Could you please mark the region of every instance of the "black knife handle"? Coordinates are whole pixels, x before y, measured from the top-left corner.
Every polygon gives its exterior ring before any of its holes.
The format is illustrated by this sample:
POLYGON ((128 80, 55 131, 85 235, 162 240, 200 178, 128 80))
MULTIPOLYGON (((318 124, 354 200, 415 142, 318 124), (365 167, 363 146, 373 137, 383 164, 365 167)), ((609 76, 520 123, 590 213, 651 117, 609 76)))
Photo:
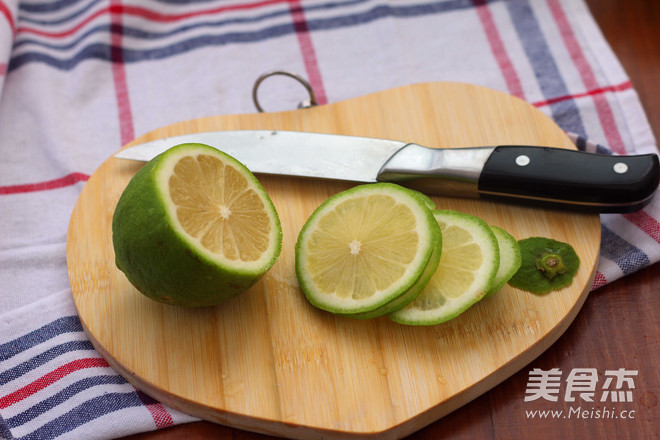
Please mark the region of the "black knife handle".
POLYGON ((555 148, 522 146, 500 146, 495 148, 485 163, 478 182, 478 190, 481 197, 503 199, 520 199, 547 204, 568 205, 592 212, 630 212, 640 209, 649 202, 659 184, 659 165, 658 156, 654 154, 623 156, 609 156, 555 148))

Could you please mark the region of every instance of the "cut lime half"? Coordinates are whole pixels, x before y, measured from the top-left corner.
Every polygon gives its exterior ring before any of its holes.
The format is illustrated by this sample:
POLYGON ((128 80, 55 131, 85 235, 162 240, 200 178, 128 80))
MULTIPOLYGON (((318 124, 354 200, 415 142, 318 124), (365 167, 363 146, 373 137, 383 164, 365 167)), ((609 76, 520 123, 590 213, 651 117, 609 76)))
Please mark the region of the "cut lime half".
POLYGON ((114 213, 112 226, 116 265, 139 291, 152 299, 169 304, 191 307, 214 305, 249 288, 270 269, 278 257, 281 249, 282 231, 276 210, 266 191, 252 173, 234 158, 212 147, 201 144, 181 144, 166 151, 148 162, 130 181, 120 197, 114 213))

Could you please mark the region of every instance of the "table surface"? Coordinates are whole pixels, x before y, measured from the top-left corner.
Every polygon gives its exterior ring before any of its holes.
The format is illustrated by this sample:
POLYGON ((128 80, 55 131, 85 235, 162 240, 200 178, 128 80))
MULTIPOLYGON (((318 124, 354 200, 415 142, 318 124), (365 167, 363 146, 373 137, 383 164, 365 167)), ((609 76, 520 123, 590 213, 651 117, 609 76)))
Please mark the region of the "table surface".
MULTIPOLYGON (((660 352, 660 262, 652 266, 591 292, 584 306, 570 327, 554 345, 532 363, 495 388, 445 417, 409 436, 406 440, 429 439, 511 439, 550 438, 648 439, 660 437, 660 372, 651 354, 660 352), (596 368, 601 378, 606 370, 637 370, 639 375, 634 378, 633 402, 586 403, 578 397, 575 402, 565 402, 562 393, 556 403, 542 399, 530 402, 524 401, 529 371, 535 368, 547 370, 556 368, 562 371, 564 380, 574 368, 596 368), (528 411, 541 410, 573 411, 579 407, 588 411, 587 418, 578 418, 575 412, 567 419, 527 417, 528 411)), ((660 138, 660 34, 656 29, 660 21, 660 2, 641 0, 586 0, 592 13, 609 43, 623 65, 639 95, 656 137, 660 138)), ((196 422, 152 432, 130 436, 126 440, 215 439, 231 439, 272 440, 276 437, 247 432, 207 422, 196 422)))

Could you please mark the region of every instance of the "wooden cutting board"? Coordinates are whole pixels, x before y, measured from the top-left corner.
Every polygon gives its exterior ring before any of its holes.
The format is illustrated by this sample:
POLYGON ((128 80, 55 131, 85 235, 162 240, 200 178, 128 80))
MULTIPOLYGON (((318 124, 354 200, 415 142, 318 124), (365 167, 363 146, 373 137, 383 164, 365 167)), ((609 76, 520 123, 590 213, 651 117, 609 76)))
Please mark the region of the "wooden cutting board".
MULTIPOLYGON (((309 305, 299 289, 294 271, 294 243, 304 222, 321 202, 352 184, 269 176, 259 176, 280 214, 284 235, 281 257, 271 270, 254 288, 218 307, 193 310, 176 308, 151 301, 137 292, 115 266, 111 237, 111 221, 115 205, 126 184, 143 164, 110 158, 89 178, 75 207, 68 231, 67 258, 73 297, 83 325, 95 347, 119 373, 138 388, 166 404, 204 419, 248 430, 295 438, 399 438, 419 429, 491 389, 541 354, 566 330, 587 297, 595 271, 600 243, 599 215, 578 214, 465 199, 433 197, 438 206, 471 213, 505 229, 519 239, 532 236, 550 237, 573 244, 582 262, 572 286, 542 297, 507 287, 448 323, 429 327, 408 327, 383 318, 361 322, 328 314, 309 305)), ((518 99, 486 88, 457 83, 427 83, 393 89, 334 104, 290 112, 216 116, 178 123, 149 133, 132 143, 197 131, 233 129, 273 129, 324 132, 405 140, 434 147, 529 144, 574 148, 564 132, 537 109, 518 99)))

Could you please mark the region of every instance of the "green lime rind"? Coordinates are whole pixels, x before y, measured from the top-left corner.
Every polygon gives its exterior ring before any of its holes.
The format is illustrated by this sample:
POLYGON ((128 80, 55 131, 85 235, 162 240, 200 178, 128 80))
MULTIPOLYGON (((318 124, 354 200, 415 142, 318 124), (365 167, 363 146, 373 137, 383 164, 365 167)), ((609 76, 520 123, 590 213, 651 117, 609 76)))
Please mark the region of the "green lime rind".
MULTIPOLYGON (((424 275, 430 261, 441 237, 440 229, 425 201, 419 194, 399 185, 385 182, 359 185, 334 195, 321 204, 309 217, 299 233, 295 248, 295 270, 300 287, 308 301, 317 308, 337 314, 363 318, 379 315, 380 311, 374 312, 378 309, 389 304, 411 290, 424 275), (390 195, 407 206, 414 212, 418 223, 419 241, 420 248, 414 260, 408 264, 405 274, 395 283, 366 298, 341 298, 336 295, 318 291, 308 266, 310 240, 320 221, 326 214, 334 210, 336 206, 347 200, 370 195, 390 195)), ((344 215, 369 217, 369 213, 349 212, 344 215)))
POLYGON ((199 307, 216 305, 252 287, 273 265, 281 252, 282 230, 276 210, 264 188, 250 171, 234 158, 205 144, 180 144, 157 156, 141 168, 129 182, 118 201, 112 219, 112 235, 116 266, 122 271, 133 286, 146 296, 158 302, 185 307, 199 307), (191 152, 200 152, 219 158, 224 162, 232 164, 250 182, 270 213, 271 228, 273 232, 269 249, 262 259, 254 264, 236 264, 216 258, 187 235, 173 217, 174 213, 164 188, 167 177, 177 159, 191 152))
POLYGON ((488 224, 482 219, 472 215, 452 210, 437 210, 432 212, 441 229, 443 240, 443 250, 438 269, 428 284, 414 300, 404 308, 387 315, 391 319, 397 323, 409 325, 437 325, 453 319, 461 314, 483 298, 490 290, 499 266, 499 249, 497 239, 488 224), (452 226, 457 226, 468 231, 479 244, 485 260, 475 275, 474 281, 459 296, 452 298, 442 295, 443 286, 456 282, 461 273, 464 269, 459 261, 443 261, 451 252, 449 248, 451 240, 450 234, 452 226))
POLYGON ((436 247, 431 256, 422 274, 412 287, 407 290, 404 294, 384 305, 370 312, 357 313, 351 314, 340 314, 343 316, 355 319, 371 319, 387 315, 403 308, 415 299, 427 285, 436 271, 441 257, 442 247, 442 240, 440 236, 436 247))
POLYGON ((578 270, 580 263, 580 259, 571 245, 553 239, 541 237, 530 237, 519 241, 522 259, 521 267, 516 273, 508 282, 511 286, 537 294, 543 294, 569 286, 578 270), (542 258, 543 254, 555 254, 560 256, 566 269, 565 273, 559 273, 550 280, 543 272, 537 268, 537 259, 542 258))
POLYGON ((521 265, 522 261, 520 246, 515 238, 505 230, 497 226, 491 225, 491 229, 497 239, 500 253, 499 267, 492 285, 486 297, 490 297, 506 285, 510 278, 517 272, 521 265))
POLYGON ((423 193, 419 191, 411 189, 409 189, 409 191, 419 197, 430 210, 436 210, 437 208, 436 204, 430 197, 423 193))

